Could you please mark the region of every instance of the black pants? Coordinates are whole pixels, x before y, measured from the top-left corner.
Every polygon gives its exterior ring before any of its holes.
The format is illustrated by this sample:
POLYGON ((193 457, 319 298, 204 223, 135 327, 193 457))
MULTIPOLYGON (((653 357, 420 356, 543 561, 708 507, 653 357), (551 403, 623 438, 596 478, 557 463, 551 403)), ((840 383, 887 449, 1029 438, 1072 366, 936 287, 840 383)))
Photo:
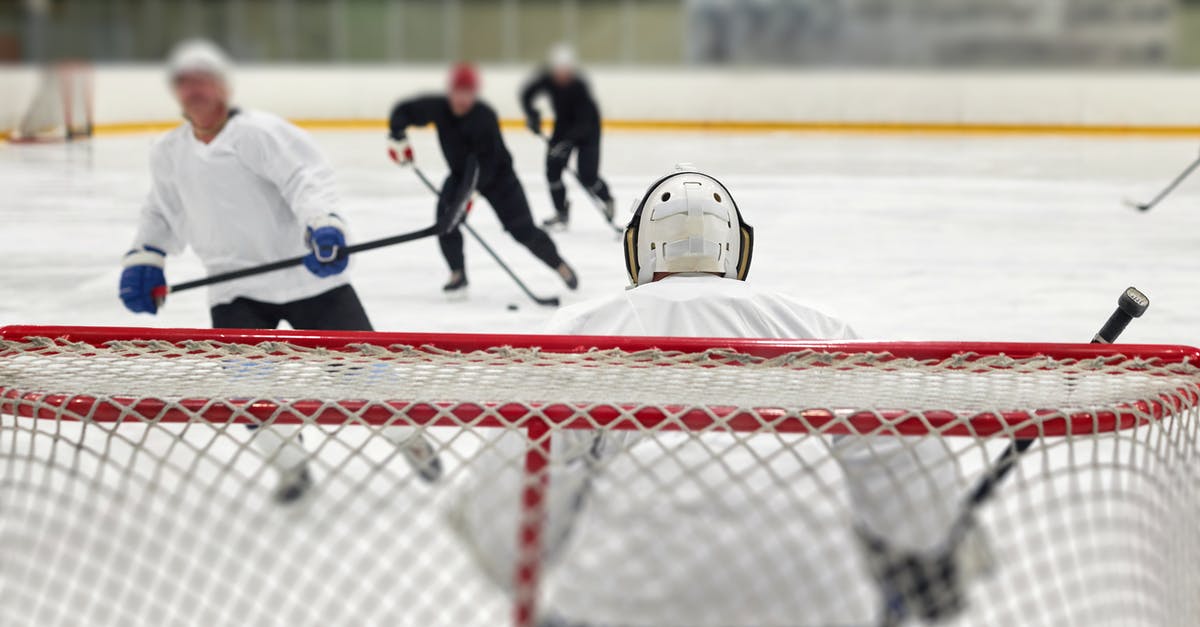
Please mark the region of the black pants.
POLYGON ((598 130, 581 140, 555 136, 550 139, 546 163, 546 172, 551 195, 556 211, 561 215, 566 216, 568 212, 565 187, 562 181, 562 174, 573 151, 577 151, 578 176, 581 184, 597 197, 606 202, 611 201, 611 195, 606 185, 599 177, 600 145, 600 134, 598 130))
POLYGON ((295 330, 330 330, 373 331, 372 326, 352 285, 344 285, 313 297, 282 304, 271 304, 240 297, 229 303, 218 305, 211 309, 212 324, 214 328, 271 329, 277 328, 281 322, 286 320, 295 330))
MULTIPOLYGON (((240 297, 229 303, 218 305, 210 310, 213 328, 274 329, 285 319, 296 330, 330 330, 373 331, 372 327, 352 285, 345 285, 312 297, 282 304, 273 304, 240 297)), ((247 428, 252 431, 258 428, 258 424, 248 424, 247 428)))
MULTIPOLYGON (((492 207, 506 230, 515 240, 529 249, 531 253, 551 268, 556 268, 563 262, 554 243, 547 234, 535 225, 524 191, 514 172, 510 171, 497 176, 479 191, 492 207)), ((452 271, 463 271, 465 267, 463 248, 463 238, 460 228, 438 237, 443 255, 452 271)), ((459 182, 452 174, 443 185, 438 207, 438 223, 445 223, 454 208, 452 204, 459 182)))

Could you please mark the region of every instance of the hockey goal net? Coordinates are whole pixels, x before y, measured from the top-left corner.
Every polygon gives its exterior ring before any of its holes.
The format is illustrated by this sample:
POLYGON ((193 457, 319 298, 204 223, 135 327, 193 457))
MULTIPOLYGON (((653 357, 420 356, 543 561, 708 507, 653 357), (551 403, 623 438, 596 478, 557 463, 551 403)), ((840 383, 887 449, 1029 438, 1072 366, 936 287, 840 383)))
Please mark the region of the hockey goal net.
POLYGON ((93 132, 93 71, 89 64, 78 62, 63 62, 46 66, 41 71, 34 94, 10 135, 10 140, 21 143, 67 141, 90 137, 93 132))
POLYGON ((1197 350, 1187 347, 928 343, 833 343, 784 341, 7 327, 0 337, 0 624, 346 625, 872 625, 916 621, 920 594, 951 599, 959 625, 1195 624, 1200 615, 1200 481, 1197 350), (971 492, 994 472, 1009 442, 1029 439, 1033 444, 981 504, 969 506, 971 492), (302 465, 312 483, 296 501, 280 503, 276 485, 302 465), (430 444, 440 473, 427 474, 431 458, 405 456, 418 441, 430 444), (902 567, 948 553, 933 572, 902 567))

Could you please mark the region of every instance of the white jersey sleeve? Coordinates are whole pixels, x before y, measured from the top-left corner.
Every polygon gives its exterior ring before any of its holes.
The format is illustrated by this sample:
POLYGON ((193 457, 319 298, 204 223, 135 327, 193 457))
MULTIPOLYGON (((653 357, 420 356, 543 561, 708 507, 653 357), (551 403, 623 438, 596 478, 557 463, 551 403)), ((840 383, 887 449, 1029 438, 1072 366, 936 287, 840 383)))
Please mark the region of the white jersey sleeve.
POLYGON ((167 216, 179 213, 181 209, 179 197, 172 183, 173 170, 168 151, 164 149, 165 138, 155 143, 150 159, 151 180, 151 188, 143 204, 137 230, 132 247, 136 249, 147 246, 161 250, 168 254, 179 254, 186 248, 186 242, 176 230, 167 216))
POLYGON ((339 203, 334 173, 309 134, 289 122, 271 114, 260 112, 241 114, 253 116, 255 124, 248 126, 248 131, 238 137, 237 156, 246 168, 274 184, 301 224, 306 225, 335 211, 339 203))

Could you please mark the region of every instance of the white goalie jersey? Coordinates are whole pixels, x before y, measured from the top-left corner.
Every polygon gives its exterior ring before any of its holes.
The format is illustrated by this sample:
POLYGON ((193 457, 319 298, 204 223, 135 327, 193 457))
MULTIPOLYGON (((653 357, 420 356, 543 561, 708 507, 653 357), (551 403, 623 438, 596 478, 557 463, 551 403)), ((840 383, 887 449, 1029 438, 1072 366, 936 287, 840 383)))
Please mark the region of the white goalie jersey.
POLYGON ((786 296, 760 290, 748 283, 705 274, 673 276, 628 290, 614 298, 583 303, 560 310, 548 324, 546 331, 553 334, 586 335, 816 339, 841 340, 857 339, 855 333, 848 325, 786 296))
MULTIPOLYGON (((813 608, 829 608, 828 600, 808 597, 829 592, 807 582, 823 577, 860 581, 859 599, 873 598, 875 585, 862 562, 855 529, 870 531, 909 551, 933 551, 943 542, 955 518, 961 487, 952 469, 936 470, 948 458, 936 438, 869 437, 796 435, 746 438, 730 433, 656 433, 652 440, 627 430, 604 432, 600 460, 581 463, 598 432, 583 430, 556 435, 552 447, 544 552, 545 614, 569 624, 672 625, 767 625, 868 623, 873 609, 869 603, 846 603, 847 615, 812 616, 813 608), (779 481, 811 481, 821 486, 798 491, 837 489, 854 514, 839 537, 811 537, 797 547, 790 517, 834 517, 822 504, 787 502, 795 490, 779 481), (752 503, 763 498, 775 500, 781 517, 769 521, 752 503), (789 594, 754 595, 755 580, 773 582, 759 589, 789 590, 789 594), (912 503, 929 504, 920 511, 912 511, 912 503), (756 494, 747 494, 746 485, 757 485, 756 494), (917 475, 935 480, 913 481, 917 475)), ((548 325, 553 334, 770 338, 848 340, 857 337, 848 325, 785 296, 760 290, 742 281, 708 275, 676 275, 631 289, 616 297, 564 308, 548 325)), ((496 461, 477 488, 461 500, 460 529, 486 573, 504 587, 513 573, 520 468, 510 462, 521 457, 522 437, 510 433, 495 444, 496 461)))

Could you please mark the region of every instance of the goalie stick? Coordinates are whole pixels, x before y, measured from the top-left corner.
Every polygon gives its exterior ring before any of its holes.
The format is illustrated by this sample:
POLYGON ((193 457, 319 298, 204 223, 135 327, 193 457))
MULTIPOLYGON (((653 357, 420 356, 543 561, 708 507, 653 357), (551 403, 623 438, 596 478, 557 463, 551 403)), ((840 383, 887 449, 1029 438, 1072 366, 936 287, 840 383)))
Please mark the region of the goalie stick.
POLYGON ((1125 204, 1138 210, 1143 212, 1148 211, 1159 204, 1198 168, 1200 168, 1200 158, 1197 158, 1161 192, 1152 200, 1147 203, 1139 203, 1129 200, 1125 200, 1125 204))
MULTIPOLYGON (((607 224, 619 235, 623 235, 626 230, 613 222, 614 217, 609 217, 604 201, 599 198, 589 187, 583 184, 578 173, 572 168, 567 165, 564 169, 571 174, 592 200, 594 206, 601 214, 607 224)), ((543 133, 534 133, 549 146, 549 140, 543 133)))
MULTIPOLYGON (((471 204, 468 200, 456 214, 457 225, 466 230, 487 252, 529 298, 539 305, 545 306, 556 307, 560 306, 560 299, 556 297, 540 297, 533 293, 515 273, 466 221, 466 214, 471 204)), ((427 188, 436 196, 440 196, 438 190, 421 170, 414 163, 412 167, 414 172, 427 188)), ((454 224, 453 220, 449 223, 454 224)))
MULTIPOLYGON (((1132 320, 1142 316, 1149 307, 1149 298, 1134 287, 1128 287, 1117 300, 1119 305, 1090 343, 1108 344, 1114 343, 1132 320)), ((968 498, 968 513, 988 499, 997 485, 1012 470, 1019 458, 1036 441, 1032 439, 1019 439, 1009 444, 989 473, 982 478, 968 498)))
MULTIPOLYGON (((161 301, 170 294, 283 269, 304 264, 303 263, 308 254, 262 265, 218 274, 204 278, 168 286, 162 286, 154 290, 153 295, 155 299, 161 301)), ((344 247, 337 251, 337 258, 342 259, 352 254, 430 237, 438 234, 438 229, 435 225, 420 230, 344 247)))
MULTIPOLYGON (((930 556, 889 551, 886 541, 860 529, 859 536, 870 557, 882 566, 876 574, 884 593, 884 608, 878 626, 895 627, 914 614, 925 620, 940 621, 954 616, 963 606, 962 588, 958 580, 961 572, 974 570, 969 564, 971 548, 959 548, 971 543, 970 534, 975 525, 974 514, 994 493, 997 487, 1037 439, 1021 438, 1010 443, 969 493, 949 531, 943 550, 930 556), (905 592, 897 594, 896 586, 903 586, 905 592)), ((1092 343, 1110 344, 1115 342, 1130 322, 1145 313, 1149 306, 1149 299, 1135 287, 1129 287, 1120 296, 1117 308, 1093 339, 1092 343)), ((974 551, 987 553, 986 549, 975 545, 974 551)), ((983 557, 982 564, 991 561, 983 557)))

